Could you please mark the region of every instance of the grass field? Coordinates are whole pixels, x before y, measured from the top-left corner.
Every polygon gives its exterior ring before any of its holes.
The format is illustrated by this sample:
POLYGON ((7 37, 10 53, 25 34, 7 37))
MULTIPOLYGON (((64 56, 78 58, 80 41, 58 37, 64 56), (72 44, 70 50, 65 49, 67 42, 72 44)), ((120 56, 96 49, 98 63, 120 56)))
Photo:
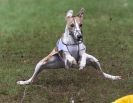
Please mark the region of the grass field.
POLYGON ((126 95, 133 93, 133 26, 133 0, 67 0, 0 0, 0 103, 20 103, 23 95, 24 90, 26 90, 26 95, 22 103, 70 103, 72 97, 76 103, 110 103, 117 98, 126 95), (48 70, 44 71, 40 74, 38 79, 36 83, 32 85, 22 86, 17 85, 16 81, 24 79, 28 79, 32 74, 36 63, 49 53, 55 45, 56 41, 64 31, 65 23, 65 14, 67 10, 72 9, 76 12, 82 7, 84 7, 86 11, 84 21, 84 25, 83 29, 84 33, 84 41, 87 48, 87 52, 93 55, 100 60, 102 66, 104 71, 111 74, 117 75, 121 75, 123 78, 123 80, 117 81, 113 81, 107 80, 97 75, 96 71, 91 67, 87 67, 84 71, 80 72, 76 69, 66 70, 62 69, 54 70, 48 70))

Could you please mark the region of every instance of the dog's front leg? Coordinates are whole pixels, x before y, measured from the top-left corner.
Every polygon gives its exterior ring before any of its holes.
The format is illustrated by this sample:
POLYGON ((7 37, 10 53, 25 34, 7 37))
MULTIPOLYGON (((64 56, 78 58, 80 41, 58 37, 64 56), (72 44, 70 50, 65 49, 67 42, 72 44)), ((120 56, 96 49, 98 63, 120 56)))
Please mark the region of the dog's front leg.
POLYGON ((85 69, 84 68, 86 65, 86 58, 87 58, 85 53, 82 53, 81 55, 81 59, 79 65, 79 70, 85 69))
POLYGON ((71 53, 67 52, 64 52, 64 57, 65 61, 64 59, 65 63, 65 68, 67 68, 67 69, 71 67, 74 63, 75 66, 77 63, 74 57, 69 54, 71 53))

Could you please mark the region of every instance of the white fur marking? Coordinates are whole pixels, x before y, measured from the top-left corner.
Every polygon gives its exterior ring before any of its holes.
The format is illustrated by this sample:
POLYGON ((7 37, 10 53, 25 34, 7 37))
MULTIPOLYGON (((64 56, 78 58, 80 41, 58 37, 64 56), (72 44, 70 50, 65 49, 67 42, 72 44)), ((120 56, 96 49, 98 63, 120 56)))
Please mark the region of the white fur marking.
POLYGON ((114 76, 103 72, 104 77, 112 80, 120 80, 121 78, 121 76, 114 76))
POLYGON ((73 15, 73 10, 69 10, 67 13, 66 17, 72 17, 73 15))
POLYGON ((75 18, 74 19, 75 26, 74 30, 74 34, 77 38, 77 35, 81 34, 81 31, 77 22, 75 18), (77 31, 78 31, 78 32, 77 33, 77 31))
POLYGON ((86 54, 84 53, 83 52, 80 63, 80 67, 79 70, 82 70, 86 65, 86 54))

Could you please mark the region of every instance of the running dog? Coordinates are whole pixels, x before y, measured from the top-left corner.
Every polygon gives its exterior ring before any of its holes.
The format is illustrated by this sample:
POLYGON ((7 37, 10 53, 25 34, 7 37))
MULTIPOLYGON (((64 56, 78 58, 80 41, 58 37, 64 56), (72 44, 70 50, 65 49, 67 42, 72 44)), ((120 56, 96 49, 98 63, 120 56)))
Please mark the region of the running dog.
POLYGON ((62 36, 57 42, 56 46, 49 55, 45 57, 45 58, 38 62, 36 66, 33 74, 30 79, 23 81, 18 81, 17 84, 24 85, 29 84, 34 82, 34 81, 37 77, 40 72, 44 69, 52 69, 65 68, 69 69, 70 68, 79 68, 79 70, 81 70, 85 68, 86 66, 90 65, 94 67, 100 74, 106 78, 113 80, 117 80, 121 79, 121 76, 114 76, 103 72, 103 70, 102 70, 99 62, 95 57, 91 55, 86 53, 86 47, 83 42, 83 37, 82 30, 84 13, 84 9, 82 8, 77 15, 73 16, 73 10, 69 10, 66 14, 65 21, 66 19, 66 24, 65 31, 62 36))

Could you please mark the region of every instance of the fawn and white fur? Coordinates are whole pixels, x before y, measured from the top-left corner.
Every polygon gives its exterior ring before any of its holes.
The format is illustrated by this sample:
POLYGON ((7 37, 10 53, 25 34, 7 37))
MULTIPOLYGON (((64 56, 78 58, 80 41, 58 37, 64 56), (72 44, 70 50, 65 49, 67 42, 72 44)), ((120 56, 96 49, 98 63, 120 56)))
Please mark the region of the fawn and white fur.
POLYGON ((50 69, 67 68, 73 68, 71 67, 77 68, 78 66, 79 70, 80 70, 84 69, 86 66, 91 65, 103 76, 106 78, 113 80, 117 80, 121 79, 121 76, 114 76, 103 72, 100 65, 99 61, 93 56, 89 54, 86 53, 86 48, 83 42, 82 28, 84 12, 84 11, 83 7, 76 16, 73 16, 73 10, 69 10, 66 15, 66 24, 65 31, 62 36, 58 41, 55 48, 53 50, 50 54, 40 61, 38 62, 36 66, 33 74, 30 79, 23 81, 18 81, 17 84, 23 85, 33 83, 36 78, 40 72, 44 69, 50 69))

